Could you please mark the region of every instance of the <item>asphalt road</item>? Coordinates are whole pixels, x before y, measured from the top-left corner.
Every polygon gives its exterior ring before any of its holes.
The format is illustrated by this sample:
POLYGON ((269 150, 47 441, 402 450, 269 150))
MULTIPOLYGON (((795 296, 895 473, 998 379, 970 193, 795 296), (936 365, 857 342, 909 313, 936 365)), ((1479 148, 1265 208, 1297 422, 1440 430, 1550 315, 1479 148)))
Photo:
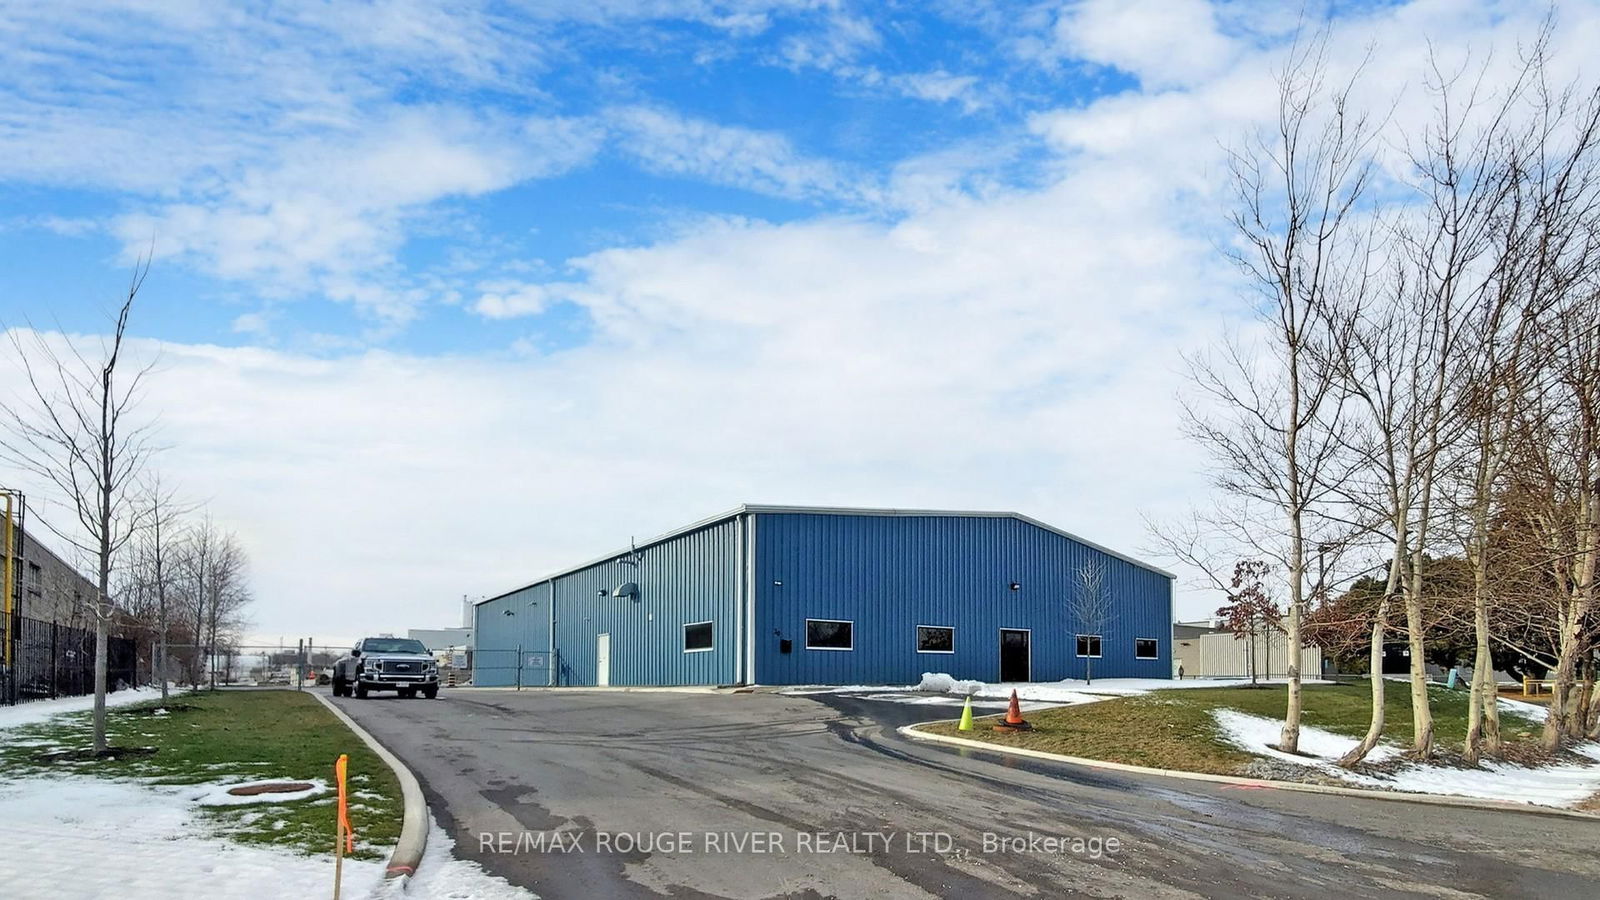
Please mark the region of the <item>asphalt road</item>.
POLYGON ((382 696, 335 700, 408 764, 422 781, 434 814, 457 841, 456 853, 546 898, 987 897, 1257 897, 1600 898, 1600 822, 1224 786, 1029 762, 906 741, 891 726, 930 714, 913 706, 819 695, 454 690, 431 702, 382 696))

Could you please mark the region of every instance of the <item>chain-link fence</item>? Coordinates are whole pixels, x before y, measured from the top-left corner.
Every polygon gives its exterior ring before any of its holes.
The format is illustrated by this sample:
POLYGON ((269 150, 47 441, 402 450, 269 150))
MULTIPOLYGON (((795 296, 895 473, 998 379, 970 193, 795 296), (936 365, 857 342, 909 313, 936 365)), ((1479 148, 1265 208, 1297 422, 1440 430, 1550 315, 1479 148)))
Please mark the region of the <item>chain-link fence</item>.
POLYGON ((473 663, 473 685, 480 686, 521 687, 554 686, 571 680, 559 654, 545 649, 528 649, 520 647, 494 649, 476 648, 473 663))
MULTIPOLYGON (((0 628, 0 645, 10 638, 11 663, 0 675, 0 701, 11 704, 32 700, 89 694, 94 691, 94 667, 95 635, 93 630, 13 615, 9 624, 15 634, 7 635, 0 628)), ((108 668, 107 684, 112 690, 139 683, 139 642, 130 637, 110 637, 107 646, 108 668)))

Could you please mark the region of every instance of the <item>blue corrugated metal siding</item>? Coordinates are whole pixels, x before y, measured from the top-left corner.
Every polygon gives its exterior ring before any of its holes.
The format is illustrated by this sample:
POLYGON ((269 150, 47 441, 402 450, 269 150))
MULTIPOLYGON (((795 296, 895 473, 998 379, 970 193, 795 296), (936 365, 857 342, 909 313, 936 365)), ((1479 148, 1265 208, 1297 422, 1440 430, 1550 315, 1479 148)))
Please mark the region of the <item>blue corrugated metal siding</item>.
MULTIPOLYGON (((740 566, 738 519, 729 519, 639 550, 636 566, 615 558, 554 578, 555 647, 560 685, 595 685, 598 634, 610 633, 610 685, 700 685, 733 683, 738 679, 740 566), (702 652, 684 652, 684 625, 708 621, 713 622, 713 648, 702 652), (631 582, 638 585, 638 599, 610 597, 618 586, 631 582)), ((519 637, 525 647, 545 651, 549 645, 548 614, 552 581, 547 580, 477 606, 480 642, 478 659, 484 659, 482 646, 514 645, 519 637), (521 629, 498 620, 522 617, 526 603, 538 603, 539 625, 521 629), (507 607, 518 613, 515 617, 503 616, 507 607)), ((509 679, 485 680, 475 672, 475 684, 489 686, 514 684, 509 679)))
POLYGON ((547 652, 549 645, 549 584, 545 583, 522 589, 475 606, 474 684, 478 686, 511 686, 517 683, 517 669, 519 658, 524 666, 522 684, 543 684, 548 682, 548 671, 525 668, 528 655, 547 652), (520 658, 517 652, 519 648, 524 652, 520 658))
POLYGON ((1092 557, 1102 560, 1115 611, 1103 633, 1102 658, 1094 660, 1094 677, 1171 677, 1171 579, 1016 518, 996 517, 763 514, 755 515, 755 601, 756 681, 765 684, 915 683, 923 672, 946 672, 958 678, 999 681, 999 630, 1012 628, 1031 629, 1032 681, 1084 677, 1084 660, 1076 658, 1073 604, 1077 569, 1092 557), (806 618, 853 620, 853 651, 806 650, 806 618), (954 626, 955 654, 925 654, 916 652, 916 625, 954 626), (1158 639, 1157 659, 1135 660, 1135 638, 1158 639), (793 640, 792 653, 779 653, 781 637, 793 640))

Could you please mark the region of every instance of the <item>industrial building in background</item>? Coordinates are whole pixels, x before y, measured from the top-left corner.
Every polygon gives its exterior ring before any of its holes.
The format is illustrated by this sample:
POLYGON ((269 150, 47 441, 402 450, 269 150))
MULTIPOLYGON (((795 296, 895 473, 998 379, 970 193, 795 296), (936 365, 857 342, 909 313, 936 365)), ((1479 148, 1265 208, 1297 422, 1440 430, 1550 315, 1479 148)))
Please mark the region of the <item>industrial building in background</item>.
MULTIPOLYGON (((20 492, 0 490, 10 502, 0 513, 0 576, 0 596, 5 614, 0 616, 0 704, 91 693, 93 689, 94 622, 89 603, 97 593, 94 584, 39 540, 35 529, 29 527, 20 492)), ((128 621, 120 615, 111 621, 108 645, 108 679, 111 686, 138 683, 140 670, 139 647, 128 621)))
POLYGON ((458 627, 408 629, 407 637, 421 642, 434 656, 440 671, 441 682, 451 686, 470 683, 474 649, 473 602, 465 596, 462 600, 462 625, 458 627))
POLYGON ((556 685, 910 684, 929 671, 989 682, 1060 680, 1085 676, 1171 678, 1172 574, 1017 513, 746 505, 551 575, 475 605, 475 685, 556 685))

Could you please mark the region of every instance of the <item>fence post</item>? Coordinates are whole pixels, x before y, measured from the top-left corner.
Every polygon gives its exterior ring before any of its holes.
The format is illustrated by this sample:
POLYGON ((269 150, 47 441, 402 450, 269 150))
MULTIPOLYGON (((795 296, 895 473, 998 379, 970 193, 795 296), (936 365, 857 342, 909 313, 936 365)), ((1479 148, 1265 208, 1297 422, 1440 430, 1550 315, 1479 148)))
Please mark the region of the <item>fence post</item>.
POLYGON ((59 698, 58 645, 58 624, 52 620, 50 624, 51 654, 50 652, 51 666, 50 689, 52 699, 59 698))
POLYGON ((516 690, 520 691, 522 684, 522 645, 519 644, 517 648, 516 665, 516 690))

